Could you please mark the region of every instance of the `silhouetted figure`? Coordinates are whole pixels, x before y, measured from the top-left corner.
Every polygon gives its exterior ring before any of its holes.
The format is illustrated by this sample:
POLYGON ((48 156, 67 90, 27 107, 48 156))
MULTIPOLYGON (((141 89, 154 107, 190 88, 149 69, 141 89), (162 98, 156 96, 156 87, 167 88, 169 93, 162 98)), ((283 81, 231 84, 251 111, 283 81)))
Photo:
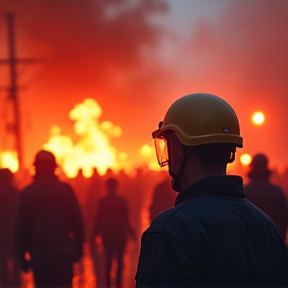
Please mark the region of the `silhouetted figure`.
POLYGON ((129 222, 128 204, 125 198, 117 194, 118 190, 118 184, 117 180, 113 178, 106 179, 106 187, 108 194, 100 199, 97 206, 95 223, 93 235, 92 234, 94 240, 96 236, 101 236, 104 248, 105 262, 105 287, 107 288, 111 287, 111 269, 113 258, 116 258, 117 263, 116 286, 118 288, 122 287, 122 273, 124 264, 123 261, 125 249, 129 235, 130 236, 134 237, 134 232, 129 222))
POLYGON ((96 168, 94 168, 94 171, 92 176, 89 180, 90 182, 87 189, 87 197, 85 203, 85 219, 86 236, 87 241, 89 241, 93 238, 91 237, 95 218, 95 207, 96 207, 100 197, 104 196, 104 184, 103 177, 99 175, 99 174, 96 168))
POLYGON ((10 170, 6 168, 2 168, 0 171, 0 287, 12 287, 20 286, 20 270, 14 249, 14 233, 17 204, 19 199, 19 192, 17 188, 13 185, 13 175, 10 170))
POLYGON ((150 214, 150 221, 151 221, 162 212, 174 206, 176 196, 177 196, 176 192, 172 189, 171 185, 171 181, 170 177, 166 177, 163 181, 157 184, 155 188, 153 193, 153 197, 151 205, 149 208, 150 214))
POLYGON ((77 174, 75 178, 70 179, 70 181, 69 182, 72 187, 77 199, 80 206, 83 212, 85 209, 86 200, 87 192, 87 188, 88 182, 87 178, 84 177, 83 170, 82 168, 79 168, 77 174))
POLYGON ((70 185, 59 181, 54 173, 56 167, 57 167, 54 155, 50 152, 42 150, 36 154, 34 165, 35 165, 35 175, 33 183, 25 188, 21 192, 17 215, 15 239, 16 245, 16 251, 21 264, 22 269, 27 272, 32 268, 36 287, 71 287, 73 275, 73 263, 80 260, 82 255, 83 235, 82 217, 79 205, 72 189, 70 185), (30 255, 30 261, 27 255, 27 251, 30 255))
MULTIPOLYGON (((93 239, 92 235, 94 227, 95 215, 95 207, 96 207, 100 197, 104 196, 104 184, 103 177, 98 173, 97 168, 95 168, 92 176, 89 180, 90 182, 88 186, 86 202, 84 214, 85 224, 85 232, 86 230, 85 237, 86 241, 89 243, 90 253, 92 259, 94 264, 94 268, 95 274, 101 275, 102 270, 100 252, 97 245, 95 245, 95 239, 93 239)), ((101 280, 100 277, 96 277, 97 282, 96 285, 98 287, 101 280)))
POLYGON ((283 239, 285 241, 288 224, 288 209, 287 200, 284 192, 280 186, 272 184, 269 180, 271 175, 271 171, 268 167, 268 159, 265 154, 256 154, 253 158, 251 164, 251 168, 248 174, 250 181, 246 187, 246 198, 250 201, 260 209, 273 220, 283 239))

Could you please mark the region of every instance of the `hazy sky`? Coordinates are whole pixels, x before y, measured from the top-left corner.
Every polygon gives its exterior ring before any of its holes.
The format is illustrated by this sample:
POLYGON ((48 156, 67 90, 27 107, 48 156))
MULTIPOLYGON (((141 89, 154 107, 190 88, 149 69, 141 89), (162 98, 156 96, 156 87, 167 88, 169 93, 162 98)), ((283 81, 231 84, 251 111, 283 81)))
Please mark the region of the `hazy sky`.
MULTIPOLYGON (((94 98, 103 109, 102 120, 109 120, 122 128, 123 137, 112 140, 117 150, 127 152, 136 164, 140 146, 151 143, 151 134, 173 101, 183 95, 195 92, 207 92, 216 94, 225 99, 233 106, 239 118, 241 131, 244 138, 244 147, 240 153, 267 152, 273 166, 283 167, 288 164, 287 107, 288 37, 287 33, 288 21, 288 2, 268 0, 218 0, 122 1, 36 0, 1 0, 0 15, 10 12, 14 13, 16 28, 17 56, 22 57, 36 57, 42 61, 28 66, 19 66, 19 83, 25 88, 20 91, 21 108, 23 123, 25 162, 30 165, 35 152, 48 140, 50 128, 53 124, 60 125, 63 133, 75 138, 73 123, 69 118, 69 113, 75 105, 87 98, 94 98), (250 122, 252 113, 258 110, 264 111, 267 121, 261 126, 257 127, 250 122)), ((0 19, 0 59, 7 56, 6 28, 5 17, 0 19)), ((7 68, 0 66, 0 86, 6 86, 9 80, 7 68)), ((3 105, 6 94, 3 88, 0 93, 1 99, 1 115, 5 114, 3 105)))

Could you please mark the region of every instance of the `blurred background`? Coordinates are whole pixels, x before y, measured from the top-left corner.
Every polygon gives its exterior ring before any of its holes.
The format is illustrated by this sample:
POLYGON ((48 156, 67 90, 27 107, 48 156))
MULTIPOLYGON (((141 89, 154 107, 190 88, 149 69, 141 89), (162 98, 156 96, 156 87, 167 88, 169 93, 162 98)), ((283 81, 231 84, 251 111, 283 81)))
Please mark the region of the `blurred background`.
MULTIPOLYGON (((241 133, 244 138, 244 147, 238 151, 235 163, 230 165, 228 173, 242 175, 245 181, 251 157, 260 151, 268 156, 274 182, 288 190, 288 139, 287 132, 288 84, 287 80, 288 68, 288 2, 267 0, 180 0, 109 0, 105 1, 53 0, 1 0, 0 11, 0 168, 8 168, 14 173, 18 188, 22 188, 31 180, 33 158, 37 151, 44 148, 54 153, 60 166, 58 173, 62 179, 76 183, 80 178, 91 179, 96 169, 103 178, 109 171, 118 177, 123 176, 139 181, 138 175, 143 175, 142 194, 134 195, 135 201, 141 199, 142 208, 147 206, 154 187, 164 176, 158 171, 151 135, 173 101, 184 95, 195 92, 206 92, 218 95, 230 103, 239 117, 241 133)), ((146 227, 149 220, 142 222, 139 233, 146 227)))
MULTIPOLYGON (((48 1, 26 0, 2 0, 0 8, 0 74, 1 132, 0 136, 1 166, 7 165, 2 154, 9 151, 16 151, 15 133, 14 97, 11 93, 11 41, 9 33, 9 21, 13 25, 14 69, 16 90, 21 144, 21 167, 26 168, 30 167, 35 153, 47 143, 56 154, 59 162, 73 162, 76 168, 88 164, 76 164, 80 157, 88 157, 105 149, 115 170, 122 168, 130 171, 133 167, 147 164, 153 167, 154 153, 148 150, 151 145, 151 135, 173 101, 182 96, 194 92, 207 92, 219 95, 230 103, 238 115, 245 146, 238 154, 265 152, 269 155, 271 165, 283 171, 287 167, 288 152, 286 148, 288 141, 286 132, 288 118, 286 114, 288 85, 286 79, 288 67, 288 39, 286 30, 288 5, 285 1, 257 0, 216 0, 170 1, 166 0, 120 1, 100 1, 54 0, 48 1), (252 122, 252 114, 259 111, 265 114, 265 121, 261 126, 252 122), (101 145, 92 139, 95 135, 103 140, 101 145)), ((84 166, 87 176, 92 170, 84 166)), ((69 173, 75 176, 75 169, 69 173)))

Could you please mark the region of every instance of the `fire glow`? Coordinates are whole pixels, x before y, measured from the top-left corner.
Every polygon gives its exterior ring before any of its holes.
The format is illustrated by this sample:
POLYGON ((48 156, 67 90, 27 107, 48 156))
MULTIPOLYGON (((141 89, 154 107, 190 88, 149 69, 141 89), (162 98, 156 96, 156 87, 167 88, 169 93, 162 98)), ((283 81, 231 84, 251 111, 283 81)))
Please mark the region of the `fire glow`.
POLYGON ((9 168, 13 173, 18 171, 19 167, 19 165, 17 157, 17 152, 15 151, 4 151, 0 153, 0 167, 5 168, 9 168))
MULTIPOLYGON (((122 128, 109 121, 100 122, 99 118, 102 114, 102 110, 98 103, 93 99, 85 99, 82 103, 78 104, 70 111, 69 116, 71 120, 75 121, 74 127, 75 133, 79 136, 80 141, 74 144, 70 137, 61 134, 61 128, 57 126, 51 127, 51 136, 46 144, 42 147, 54 153, 59 164, 68 178, 74 178, 80 169, 82 169, 84 177, 89 177, 92 175, 94 168, 97 168, 98 173, 103 176, 109 168, 116 172, 122 169, 129 172, 133 168, 129 162, 127 152, 119 151, 111 144, 110 138, 115 137, 121 137, 122 133, 122 128)), ((139 152, 145 157, 148 163, 152 153, 147 153, 148 145, 143 145, 139 152)), ((152 161, 148 166, 150 170, 158 170, 152 161)))
POLYGON ((117 171, 123 168, 123 164, 127 158, 127 154, 124 152, 118 152, 115 147, 111 146, 110 137, 119 137, 123 134, 121 128, 109 121, 99 122, 99 118, 102 114, 102 110, 98 103, 93 99, 85 99, 82 103, 78 104, 70 111, 69 116, 71 120, 75 121, 74 127, 75 133, 79 136, 80 140, 78 143, 74 143, 70 137, 61 134, 61 128, 57 126, 53 126, 51 129, 51 136, 47 143, 43 144, 43 148, 49 150, 55 154, 59 165, 60 165, 67 177, 72 178, 76 176, 79 169, 82 169, 84 177, 89 177, 93 174, 93 169, 97 168, 99 174, 104 175, 108 168, 117 171))
MULTIPOLYGON (((129 160, 128 153, 122 151, 118 151, 111 143, 111 137, 117 138, 122 136, 122 130, 120 126, 114 124, 110 121, 106 121, 100 122, 99 119, 102 114, 102 109, 95 99, 88 98, 81 103, 76 105, 69 113, 69 117, 74 123, 74 130, 78 137, 78 142, 74 143, 71 137, 63 134, 60 126, 54 124, 50 130, 50 136, 47 142, 43 145, 43 149, 51 151, 55 156, 59 167, 69 179, 77 176, 79 170, 81 169, 84 177, 88 178, 92 176, 95 168, 100 175, 104 175, 109 168, 116 173, 122 170, 130 174, 133 173, 133 169, 135 168, 129 160)), ((139 150, 139 162, 150 170, 158 171, 160 168, 157 162, 152 141, 150 145, 144 144, 139 150)), ((8 168, 13 172, 17 172, 19 168, 16 151, 4 151, 0 153, 0 166, 8 168)))

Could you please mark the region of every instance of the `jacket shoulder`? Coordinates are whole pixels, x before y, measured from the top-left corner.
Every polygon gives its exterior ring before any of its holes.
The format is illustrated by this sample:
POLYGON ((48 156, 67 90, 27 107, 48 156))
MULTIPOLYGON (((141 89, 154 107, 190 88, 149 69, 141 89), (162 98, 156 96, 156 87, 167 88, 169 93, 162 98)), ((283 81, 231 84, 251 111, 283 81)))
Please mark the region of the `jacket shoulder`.
POLYGON ((163 230, 165 227, 169 222, 169 220, 172 220, 179 212, 179 211, 184 209, 184 205, 182 205, 183 203, 176 206, 165 211, 160 214, 152 221, 149 229, 152 230, 163 230))
POLYGON ((66 182, 61 181, 57 181, 58 185, 64 189, 71 190, 73 190, 72 186, 68 183, 66 182))
MULTIPOLYGON (((74 193, 74 191, 71 185, 68 183, 56 180, 57 181, 53 181, 53 183, 50 182, 48 186, 45 187, 45 189, 52 189, 56 191, 62 191, 68 193, 74 193)), ((39 183, 33 182, 22 189, 20 194, 23 195, 29 194, 32 193, 36 193, 39 189, 43 189, 43 185, 39 186, 39 183)))

